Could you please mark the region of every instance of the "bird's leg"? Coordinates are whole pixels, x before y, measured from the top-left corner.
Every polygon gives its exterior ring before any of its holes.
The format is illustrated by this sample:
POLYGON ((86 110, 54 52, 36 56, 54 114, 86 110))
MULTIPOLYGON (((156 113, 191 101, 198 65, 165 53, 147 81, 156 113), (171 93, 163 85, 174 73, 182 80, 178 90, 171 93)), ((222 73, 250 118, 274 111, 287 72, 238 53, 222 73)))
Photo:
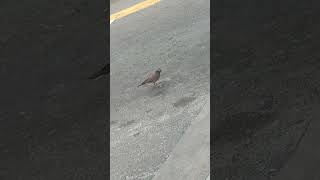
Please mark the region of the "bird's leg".
POLYGON ((158 87, 160 87, 160 82, 156 83, 158 82, 155 82, 155 86, 158 87))

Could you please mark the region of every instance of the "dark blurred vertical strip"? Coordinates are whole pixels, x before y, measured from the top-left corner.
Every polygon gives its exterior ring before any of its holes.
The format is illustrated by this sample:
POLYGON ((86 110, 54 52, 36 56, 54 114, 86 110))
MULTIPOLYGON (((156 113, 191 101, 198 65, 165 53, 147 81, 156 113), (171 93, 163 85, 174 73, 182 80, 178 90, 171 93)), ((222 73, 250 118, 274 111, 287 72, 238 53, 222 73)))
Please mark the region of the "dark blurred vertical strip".
POLYGON ((14 0, 0 1, 0 80, 1 84, 0 97, 0 179, 9 180, 13 179, 34 180, 40 179, 53 180, 77 179, 96 180, 107 180, 109 169, 109 76, 106 85, 104 79, 100 81, 90 81, 86 76, 109 61, 109 14, 104 12, 105 8, 109 12, 109 1, 59 0, 55 1, 43 0, 26 1, 14 0))

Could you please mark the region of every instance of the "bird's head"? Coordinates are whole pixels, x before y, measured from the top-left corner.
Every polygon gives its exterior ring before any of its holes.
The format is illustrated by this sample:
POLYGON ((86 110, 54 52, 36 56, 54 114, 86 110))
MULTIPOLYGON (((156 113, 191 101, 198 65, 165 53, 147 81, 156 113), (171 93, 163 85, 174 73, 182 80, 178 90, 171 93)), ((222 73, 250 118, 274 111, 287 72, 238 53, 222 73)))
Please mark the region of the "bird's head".
POLYGON ((162 72, 161 71, 161 69, 159 68, 155 71, 158 73, 162 72))

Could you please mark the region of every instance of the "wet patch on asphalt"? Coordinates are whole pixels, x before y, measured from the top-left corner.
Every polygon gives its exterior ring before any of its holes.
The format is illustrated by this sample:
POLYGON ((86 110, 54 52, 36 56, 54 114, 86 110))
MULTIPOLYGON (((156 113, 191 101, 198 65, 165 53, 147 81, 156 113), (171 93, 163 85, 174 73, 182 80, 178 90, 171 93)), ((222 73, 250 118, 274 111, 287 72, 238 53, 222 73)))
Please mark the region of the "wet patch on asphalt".
POLYGON ((195 97, 183 97, 179 99, 174 103, 173 104, 174 107, 184 107, 195 100, 197 98, 195 97))
POLYGON ((119 125, 119 128, 123 128, 131 125, 135 123, 137 121, 133 120, 129 120, 131 121, 128 121, 119 125))

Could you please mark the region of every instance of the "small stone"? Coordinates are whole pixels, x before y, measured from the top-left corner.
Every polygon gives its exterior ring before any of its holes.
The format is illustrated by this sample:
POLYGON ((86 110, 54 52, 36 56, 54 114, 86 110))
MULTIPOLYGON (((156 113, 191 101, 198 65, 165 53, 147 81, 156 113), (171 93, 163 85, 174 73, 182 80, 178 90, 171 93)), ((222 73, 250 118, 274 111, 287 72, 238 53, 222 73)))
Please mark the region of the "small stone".
POLYGON ((56 129, 53 129, 49 131, 48 134, 49 136, 54 134, 56 131, 56 129))
POLYGON ((278 171, 277 169, 273 168, 268 171, 272 173, 278 171))
POLYGON ((21 115, 25 115, 26 113, 27 112, 22 112, 24 111, 18 113, 21 115))

